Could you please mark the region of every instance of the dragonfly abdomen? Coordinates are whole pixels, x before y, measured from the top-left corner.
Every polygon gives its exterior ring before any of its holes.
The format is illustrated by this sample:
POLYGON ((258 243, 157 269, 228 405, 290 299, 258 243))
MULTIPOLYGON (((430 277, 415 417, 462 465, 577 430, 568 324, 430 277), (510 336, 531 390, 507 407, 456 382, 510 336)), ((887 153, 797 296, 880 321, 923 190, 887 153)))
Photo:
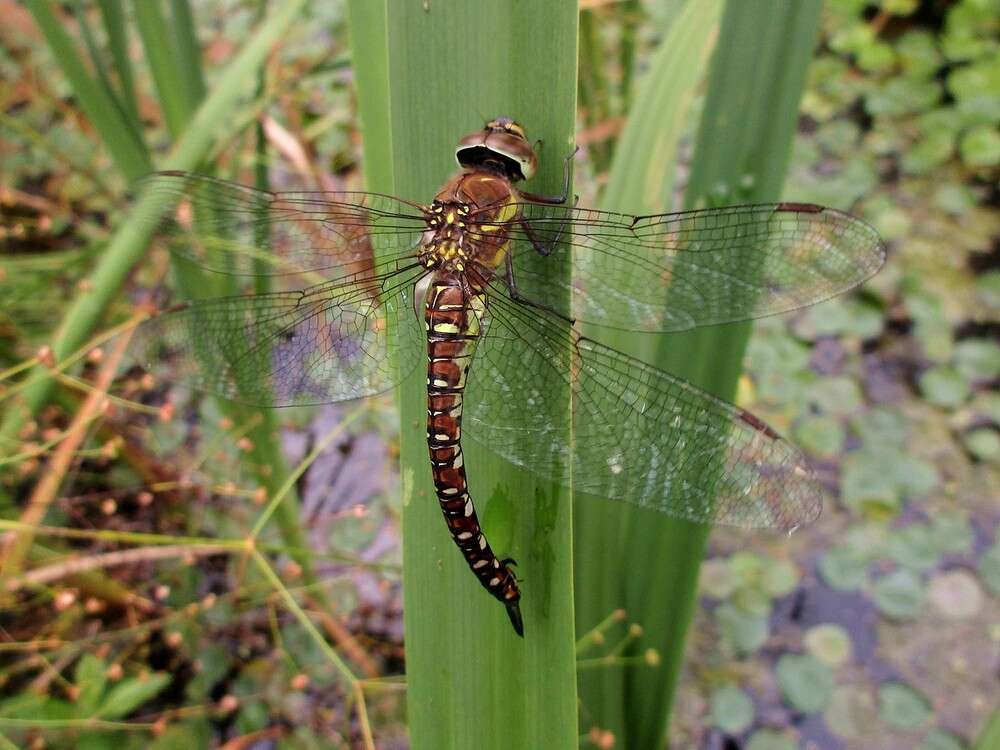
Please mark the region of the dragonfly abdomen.
POLYGON ((461 422, 466 377, 480 334, 480 322, 485 303, 483 295, 464 290, 460 276, 432 273, 419 285, 424 294, 428 349, 428 404, 427 437, 436 494, 452 537, 472 571, 486 590, 504 604, 516 632, 523 636, 523 627, 519 607, 520 594, 515 576, 508 563, 497 558, 483 534, 468 488, 461 443, 461 422))

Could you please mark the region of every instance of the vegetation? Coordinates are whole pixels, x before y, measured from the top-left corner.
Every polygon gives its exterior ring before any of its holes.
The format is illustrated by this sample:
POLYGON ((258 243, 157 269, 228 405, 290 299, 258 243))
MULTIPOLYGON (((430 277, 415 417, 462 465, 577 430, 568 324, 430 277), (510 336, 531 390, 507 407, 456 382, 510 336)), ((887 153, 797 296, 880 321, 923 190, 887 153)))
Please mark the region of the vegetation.
MULTIPOLYGON (((222 0, 120 4, 0 0, 0 748, 714 746, 728 736, 752 748, 914 746, 923 750, 988 747, 997 732, 991 630, 1000 615, 1000 6, 995 0, 827 0, 820 15, 780 17, 767 3, 586 2, 506 13, 501 6, 222 0), (319 409, 245 411, 128 370, 127 328, 141 311, 187 296, 225 293, 148 245, 150 227, 126 195, 136 177, 156 168, 195 169, 254 184, 370 187, 425 200, 448 171, 452 143, 484 117, 515 111, 544 139, 540 191, 558 184, 560 160, 549 157, 576 140, 575 189, 582 204, 653 211, 697 203, 783 198, 846 208, 872 222, 892 244, 889 266, 858 293, 754 328, 701 341, 622 342, 724 394, 736 382, 736 398, 807 449, 836 497, 817 524, 787 538, 713 530, 697 587, 693 578, 705 537, 680 523, 665 531, 621 511, 579 504, 572 546, 567 524, 549 528, 538 517, 540 500, 569 503, 484 455, 475 455, 477 497, 489 532, 516 550, 536 614, 524 643, 456 559, 427 490, 425 446, 404 429, 389 397, 319 409), (573 133, 573 40, 580 34, 579 93, 573 133), (746 143, 705 123, 735 123, 746 143)), ((404 425, 422 420, 419 386, 403 386, 400 411, 404 425)))

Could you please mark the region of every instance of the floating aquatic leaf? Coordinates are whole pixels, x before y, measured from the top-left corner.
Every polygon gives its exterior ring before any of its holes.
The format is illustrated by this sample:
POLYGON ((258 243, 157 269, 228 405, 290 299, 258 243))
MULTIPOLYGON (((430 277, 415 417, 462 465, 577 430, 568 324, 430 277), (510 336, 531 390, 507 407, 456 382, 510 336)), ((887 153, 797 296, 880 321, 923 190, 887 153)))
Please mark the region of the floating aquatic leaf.
POLYGON ((917 750, 966 750, 966 744, 953 734, 939 728, 934 728, 928 732, 917 747, 917 750))
POLYGON ((970 431, 963 436, 963 442, 970 453, 980 460, 996 463, 1000 460, 1000 436, 994 428, 984 427, 970 431))
POLYGON ((889 682, 880 686, 878 693, 880 718, 887 724, 896 729, 911 731, 918 729, 928 721, 932 715, 931 707, 925 698, 906 684, 895 682, 889 682))
POLYGON ((911 571, 902 569, 893 572, 878 580, 873 587, 873 598, 880 611, 888 617, 898 620, 912 619, 918 615, 924 602, 925 592, 919 577, 911 571))
POLYGON ((789 734, 769 729, 762 729, 753 733, 747 745, 747 750, 796 750, 799 746, 796 740, 789 734))
POLYGON ((777 666, 777 675, 780 688, 784 699, 797 710, 807 713, 821 710, 829 700, 833 686, 833 674, 829 667, 810 655, 799 655, 785 654, 779 660, 777 666))
POLYGON ((710 708, 710 721, 712 725, 717 727, 729 734, 740 734, 752 725, 754 717, 754 706, 750 698, 745 692, 735 685, 726 685, 714 691, 711 697, 710 708))
POLYGON ((833 668, 837 667, 843 664, 850 658, 852 649, 850 637, 845 629, 839 625, 827 623, 810 628, 804 636, 804 644, 807 650, 820 661, 833 668))
POLYGON ((972 338, 958 342, 955 347, 956 363, 956 369, 966 378, 971 381, 987 381, 992 380, 1000 376, 1000 346, 994 341, 983 338, 972 338))
POLYGON ((875 723, 877 719, 877 711, 872 693, 863 685, 846 684, 835 686, 828 705, 823 714, 824 721, 833 733, 846 739, 857 739, 870 737, 875 730, 875 723))
POLYGON ((795 439, 808 453, 819 458, 832 458, 839 454, 843 448, 845 437, 845 428, 840 420, 832 417, 822 416, 818 417, 807 417, 799 421, 794 430, 795 439))
POLYGON ((738 654, 750 654, 756 652, 766 641, 768 633, 768 618, 750 614, 729 603, 724 603, 717 608, 716 613, 722 637, 729 643, 738 654))
POLYGON ((824 581, 833 588, 841 590, 854 590, 862 587, 867 577, 868 562, 851 547, 834 547, 828 551, 819 560, 819 571, 824 581))
POLYGON ((978 565, 979 573, 983 583, 989 591, 996 596, 1000 596, 1000 541, 991 547, 980 557, 978 565))
POLYGON ((941 366, 932 368, 924 373, 919 380, 921 391, 930 403, 943 408, 950 409, 956 408, 964 403, 970 394, 970 389, 967 380, 954 368, 941 366))
POLYGON ((929 598, 932 604, 943 614, 949 617, 960 619, 972 617, 981 610, 983 602, 982 591, 976 579, 967 571, 958 569, 945 572, 936 575, 931 579, 929 587, 929 598))

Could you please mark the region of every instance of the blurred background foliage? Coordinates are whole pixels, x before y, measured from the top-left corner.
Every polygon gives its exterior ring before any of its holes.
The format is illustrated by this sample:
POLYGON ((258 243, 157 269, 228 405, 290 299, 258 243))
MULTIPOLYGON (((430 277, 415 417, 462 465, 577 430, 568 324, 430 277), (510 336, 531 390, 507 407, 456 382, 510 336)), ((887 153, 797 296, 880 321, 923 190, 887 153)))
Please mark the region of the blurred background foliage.
MULTIPOLYGON (((789 317, 756 324, 738 399, 805 447, 839 497, 818 523, 786 540, 715 531, 669 735, 675 747, 958 749, 972 747, 996 705, 1000 602, 1000 345, 1000 200, 1000 4, 995 0, 826 0, 784 197, 849 209, 874 224, 891 244, 890 264, 860 292, 789 317)), ((162 391, 139 391, 147 412, 112 407, 91 424, 32 549, 29 567, 61 574, 20 591, 0 610, 0 746, 69 748, 318 747, 354 747, 368 722, 381 747, 405 747, 402 628, 400 610, 395 418, 389 401, 282 415, 282 446, 292 466, 329 438, 297 485, 308 541, 329 609, 318 606, 292 555, 276 557, 284 585, 366 684, 368 715, 360 718, 351 687, 269 581, 220 551, 191 546, 169 558, 148 556, 89 571, 65 566, 143 542, 133 533, 237 539, 253 526, 262 502, 248 459, 252 427, 193 399, 164 415, 162 391)), ((17 369, 46 343, 125 210, 127 181, 112 163, 25 5, 0 0, 0 366, 11 389, 17 369)), ((251 181, 256 149, 246 127, 262 116, 268 145, 286 163, 289 183, 360 186, 360 148, 345 18, 337 3, 313 3, 266 63, 263 85, 241 102, 230 138, 211 155, 229 176, 251 181)), ((634 83, 681 3, 584 2, 581 32, 578 188, 584 204, 597 202, 634 83)), ((0 464, 0 519, 15 520, 86 394, 78 382, 63 382, 52 404, 18 435, 17 458, 0 464)), ((207 88, 259 22, 260 4, 246 0, 193 2, 207 88)), ((130 17, 136 117, 155 155, 171 142, 150 69, 130 17)), ((107 61, 114 44, 99 22, 104 3, 62 3, 63 19, 77 44, 107 61)), ((125 316, 167 277, 165 258, 153 253, 115 303, 111 320, 125 316)), ((606 653, 642 653, 642 636, 626 616, 602 629, 606 653)), ((583 705, 581 743, 606 748, 612 740, 583 705)), ((265 533, 260 542, 287 553, 287 539, 265 533)), ((98 373, 103 359, 91 356, 83 377, 98 373)))

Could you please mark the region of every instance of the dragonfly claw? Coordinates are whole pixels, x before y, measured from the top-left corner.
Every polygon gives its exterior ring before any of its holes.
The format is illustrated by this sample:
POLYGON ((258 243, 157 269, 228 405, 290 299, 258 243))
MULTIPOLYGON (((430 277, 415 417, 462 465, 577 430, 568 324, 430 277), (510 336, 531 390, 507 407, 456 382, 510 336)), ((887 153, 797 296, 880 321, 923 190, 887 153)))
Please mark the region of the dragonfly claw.
POLYGON ((507 612, 512 625, 515 631, 520 637, 524 638, 523 623, 518 600, 505 602, 507 612))

